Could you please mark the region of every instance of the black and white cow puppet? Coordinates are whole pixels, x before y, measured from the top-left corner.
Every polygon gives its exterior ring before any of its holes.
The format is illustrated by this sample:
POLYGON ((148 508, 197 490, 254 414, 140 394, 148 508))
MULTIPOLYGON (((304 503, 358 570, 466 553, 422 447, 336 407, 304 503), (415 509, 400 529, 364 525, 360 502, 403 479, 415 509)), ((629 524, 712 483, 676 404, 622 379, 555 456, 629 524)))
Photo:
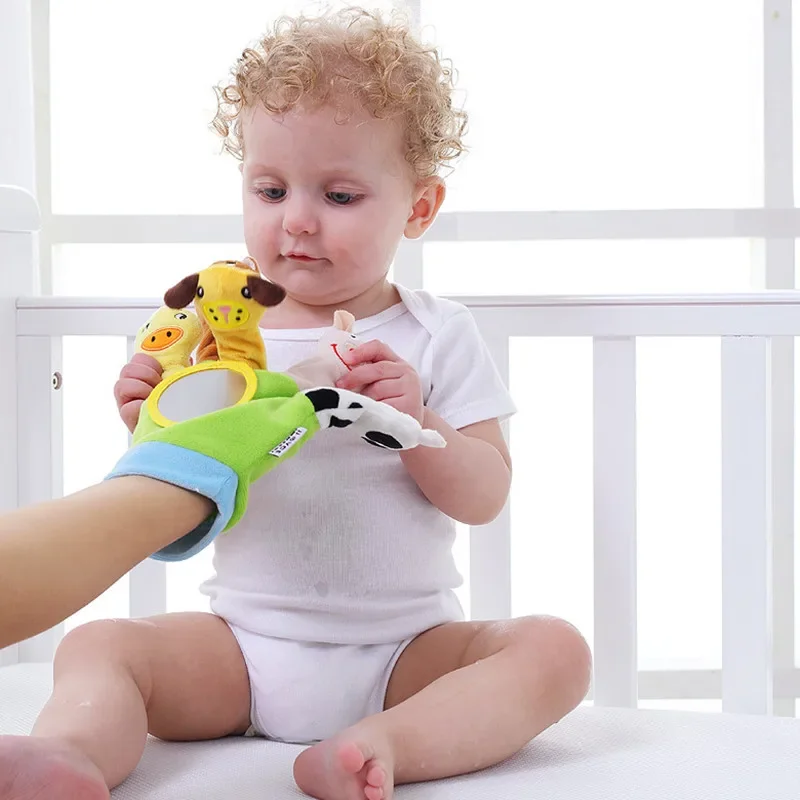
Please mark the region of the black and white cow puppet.
POLYGON ((309 389, 303 392, 313 404, 321 429, 332 428, 352 428, 368 443, 385 449, 396 450, 412 449, 418 446, 445 447, 445 440, 437 431, 423 428, 416 419, 386 404, 347 390, 328 387, 309 389))
POLYGON ((358 435, 370 444, 390 450, 411 449, 418 446, 445 447, 445 441, 437 431, 423 429, 414 418, 388 405, 349 391, 334 388, 336 381, 350 370, 343 356, 364 342, 353 332, 355 320, 352 314, 344 310, 337 310, 334 315, 333 326, 326 330, 318 342, 316 352, 310 357, 284 371, 313 402, 321 428, 350 428, 350 433, 358 435))

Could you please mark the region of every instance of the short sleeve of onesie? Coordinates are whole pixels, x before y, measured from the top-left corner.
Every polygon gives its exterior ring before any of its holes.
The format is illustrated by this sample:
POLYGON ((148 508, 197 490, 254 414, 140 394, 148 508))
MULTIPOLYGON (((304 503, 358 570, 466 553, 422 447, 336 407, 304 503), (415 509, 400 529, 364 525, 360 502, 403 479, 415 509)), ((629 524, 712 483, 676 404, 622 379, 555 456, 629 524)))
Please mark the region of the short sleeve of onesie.
POLYGON ((478 422, 496 418, 502 420, 514 414, 516 409, 509 392, 503 381, 472 315, 466 307, 462 307, 447 318, 431 340, 431 388, 426 405, 456 430, 478 422))

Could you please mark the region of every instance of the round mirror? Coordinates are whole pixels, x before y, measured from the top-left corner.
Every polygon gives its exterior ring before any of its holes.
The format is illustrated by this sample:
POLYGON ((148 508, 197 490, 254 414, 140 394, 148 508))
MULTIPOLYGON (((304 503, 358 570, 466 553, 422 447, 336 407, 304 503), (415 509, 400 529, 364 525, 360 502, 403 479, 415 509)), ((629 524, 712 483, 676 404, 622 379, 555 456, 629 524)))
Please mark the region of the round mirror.
POLYGON ((185 421, 247 401, 253 396, 255 377, 247 374, 248 367, 242 364, 224 365, 220 362, 205 362, 168 378, 150 395, 150 412, 155 422, 165 427, 169 425, 185 421))

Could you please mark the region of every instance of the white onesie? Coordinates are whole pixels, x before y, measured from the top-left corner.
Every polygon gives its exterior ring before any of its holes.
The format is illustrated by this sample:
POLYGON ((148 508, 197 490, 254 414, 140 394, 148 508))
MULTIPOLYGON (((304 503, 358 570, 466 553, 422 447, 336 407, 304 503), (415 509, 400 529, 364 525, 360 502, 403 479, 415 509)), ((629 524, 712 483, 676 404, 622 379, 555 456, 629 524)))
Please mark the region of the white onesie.
MULTIPOLYGON (((462 582, 452 555, 456 524, 427 500, 405 470, 398 453, 372 447, 346 429, 313 438, 298 454, 251 486, 248 511, 233 530, 216 538, 213 564, 217 574, 200 587, 210 598, 212 610, 228 622, 245 650, 245 638, 256 636, 299 643, 354 645, 379 645, 396 660, 398 646, 432 626, 464 617, 454 591, 462 582)), ((483 420, 509 417, 516 409, 468 310, 460 304, 397 286, 402 301, 377 315, 355 322, 354 331, 363 340, 380 339, 419 372, 425 404, 456 430, 483 420)), ((263 330, 270 370, 281 371, 313 354, 321 330, 263 330)), ((386 663, 375 680, 385 681, 386 663)))

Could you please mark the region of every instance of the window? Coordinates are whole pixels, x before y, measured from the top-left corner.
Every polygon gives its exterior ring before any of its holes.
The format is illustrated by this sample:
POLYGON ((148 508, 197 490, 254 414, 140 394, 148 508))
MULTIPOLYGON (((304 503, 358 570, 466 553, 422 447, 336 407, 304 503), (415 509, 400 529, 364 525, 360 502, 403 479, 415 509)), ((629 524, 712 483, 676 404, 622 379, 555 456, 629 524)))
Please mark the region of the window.
POLYGON ((143 0, 134 4, 97 3, 92 0, 64 0, 51 5, 52 181, 53 211, 58 214, 237 214, 239 209, 238 172, 233 158, 220 156, 220 141, 208 128, 217 107, 213 87, 225 79, 239 53, 265 31, 270 20, 305 7, 301 0, 232 0, 225 5, 225 12, 187 0, 143 0))
POLYGON ((538 210, 749 207, 762 204, 762 3, 757 0, 648 0, 583 0, 510 4, 489 15, 486 10, 466 14, 458 0, 422 0, 422 21, 432 37, 451 56, 461 76, 472 117, 472 153, 453 180, 451 210, 538 210))

